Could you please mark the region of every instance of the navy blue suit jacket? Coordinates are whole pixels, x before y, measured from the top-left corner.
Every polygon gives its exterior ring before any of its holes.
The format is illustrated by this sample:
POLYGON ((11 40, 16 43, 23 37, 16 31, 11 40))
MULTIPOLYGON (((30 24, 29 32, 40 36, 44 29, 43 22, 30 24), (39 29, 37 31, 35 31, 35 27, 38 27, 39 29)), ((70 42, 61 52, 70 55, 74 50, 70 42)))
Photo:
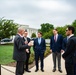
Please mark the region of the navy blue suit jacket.
POLYGON ((67 37, 63 39, 62 46, 62 48, 65 52, 67 41, 67 37))
POLYGON ((50 42, 50 48, 52 51, 53 52, 60 52, 62 48, 62 46, 63 36, 58 34, 58 37, 56 42, 55 43, 54 36, 54 35, 51 37, 50 42))
POLYGON ((46 49, 46 46, 45 39, 41 38, 41 43, 39 45, 38 40, 38 38, 37 38, 35 39, 34 40, 34 44, 33 48, 36 53, 39 52, 44 53, 46 49))

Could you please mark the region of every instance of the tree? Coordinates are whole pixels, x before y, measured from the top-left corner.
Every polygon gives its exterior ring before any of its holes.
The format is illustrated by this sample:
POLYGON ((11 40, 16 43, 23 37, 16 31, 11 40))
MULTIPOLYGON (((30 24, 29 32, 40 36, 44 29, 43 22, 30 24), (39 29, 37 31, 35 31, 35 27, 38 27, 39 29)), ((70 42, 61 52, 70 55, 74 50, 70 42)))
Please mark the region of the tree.
POLYGON ((49 30, 51 31, 45 33, 43 36, 43 38, 47 39, 51 39, 50 38, 53 34, 52 30, 53 32, 53 29, 49 30))
POLYGON ((74 33, 76 37, 76 20, 74 20, 74 23, 73 21, 71 25, 74 26, 75 30, 75 33, 74 33))
POLYGON ((3 38, 9 38, 11 36, 15 35, 17 32, 18 25, 13 22, 13 20, 9 20, 2 18, 0 20, 0 37, 3 38))
POLYGON ((65 33, 66 27, 66 26, 62 27, 58 27, 56 28, 58 31, 58 33, 63 35, 63 37, 66 37, 65 33))
POLYGON ((76 20, 74 20, 74 23, 73 21, 71 25, 75 27, 76 27, 76 20))
POLYGON ((32 33, 31 38, 35 38, 36 36, 36 34, 34 33, 32 33))
POLYGON ((45 33, 50 31, 50 29, 54 29, 53 25, 48 23, 43 24, 45 23, 41 24, 41 31, 44 35, 45 33))

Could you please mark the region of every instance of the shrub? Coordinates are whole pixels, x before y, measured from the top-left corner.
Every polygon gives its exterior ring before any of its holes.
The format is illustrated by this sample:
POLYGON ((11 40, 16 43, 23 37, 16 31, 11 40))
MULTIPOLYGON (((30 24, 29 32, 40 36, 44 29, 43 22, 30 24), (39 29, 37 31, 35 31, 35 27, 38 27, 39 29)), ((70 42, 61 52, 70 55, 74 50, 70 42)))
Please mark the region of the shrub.
POLYGON ((34 33, 32 33, 31 38, 35 38, 36 36, 36 34, 34 33))
POLYGON ((33 63, 34 59, 34 53, 31 53, 30 55, 29 64, 33 63))
POLYGON ((50 53, 50 48, 48 47, 46 47, 46 51, 45 52, 44 57, 47 57, 50 53))

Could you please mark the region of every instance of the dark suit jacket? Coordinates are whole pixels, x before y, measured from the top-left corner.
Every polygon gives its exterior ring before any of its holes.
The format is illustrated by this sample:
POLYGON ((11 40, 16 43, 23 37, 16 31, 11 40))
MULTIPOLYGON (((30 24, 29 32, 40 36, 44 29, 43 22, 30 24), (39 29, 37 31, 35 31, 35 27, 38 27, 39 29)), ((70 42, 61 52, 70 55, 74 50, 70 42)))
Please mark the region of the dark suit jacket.
POLYGON ((46 49, 46 46, 45 39, 41 38, 41 43, 39 45, 38 40, 38 38, 37 38, 35 39, 34 40, 34 44, 33 48, 36 53, 39 52, 44 53, 46 49))
POLYGON ((26 53, 25 49, 28 48, 28 45, 25 45, 23 38, 19 35, 17 34, 15 37, 14 42, 14 46, 13 59, 17 61, 25 61, 26 59, 26 53))
POLYGON ((50 49, 54 52, 60 52, 62 48, 62 43, 63 39, 62 35, 59 35, 58 33, 58 37, 56 43, 54 39, 54 35, 51 37, 50 42, 50 49))
POLYGON ((69 63, 74 64, 73 60, 74 58, 74 54, 76 50, 76 37, 72 36, 72 38, 71 36, 67 42, 67 44, 65 52, 62 56, 65 60, 66 63, 69 63))
MULTIPOLYGON (((26 37, 28 42, 28 44, 31 40, 29 37, 26 37)), ((29 51, 29 53, 31 53, 30 48, 32 47, 28 47, 29 51)), ((25 41, 26 41, 24 38, 22 39, 25 41)))
POLYGON ((67 37, 63 39, 62 46, 62 48, 65 52, 67 41, 67 37))

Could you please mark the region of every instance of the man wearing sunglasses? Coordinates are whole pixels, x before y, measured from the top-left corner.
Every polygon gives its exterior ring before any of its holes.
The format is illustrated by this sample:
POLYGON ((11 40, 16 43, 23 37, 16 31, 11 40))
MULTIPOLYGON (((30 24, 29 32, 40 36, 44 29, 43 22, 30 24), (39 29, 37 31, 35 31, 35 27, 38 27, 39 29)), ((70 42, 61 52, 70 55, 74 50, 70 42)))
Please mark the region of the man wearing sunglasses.
POLYGON ((65 58, 65 66, 67 74, 68 75, 74 75, 74 69, 75 63, 74 58, 74 54, 76 50, 76 37, 74 35, 75 30, 74 27, 70 26, 68 26, 66 30, 66 34, 68 37, 68 39, 65 51, 63 55, 62 56, 64 60, 65 58))

